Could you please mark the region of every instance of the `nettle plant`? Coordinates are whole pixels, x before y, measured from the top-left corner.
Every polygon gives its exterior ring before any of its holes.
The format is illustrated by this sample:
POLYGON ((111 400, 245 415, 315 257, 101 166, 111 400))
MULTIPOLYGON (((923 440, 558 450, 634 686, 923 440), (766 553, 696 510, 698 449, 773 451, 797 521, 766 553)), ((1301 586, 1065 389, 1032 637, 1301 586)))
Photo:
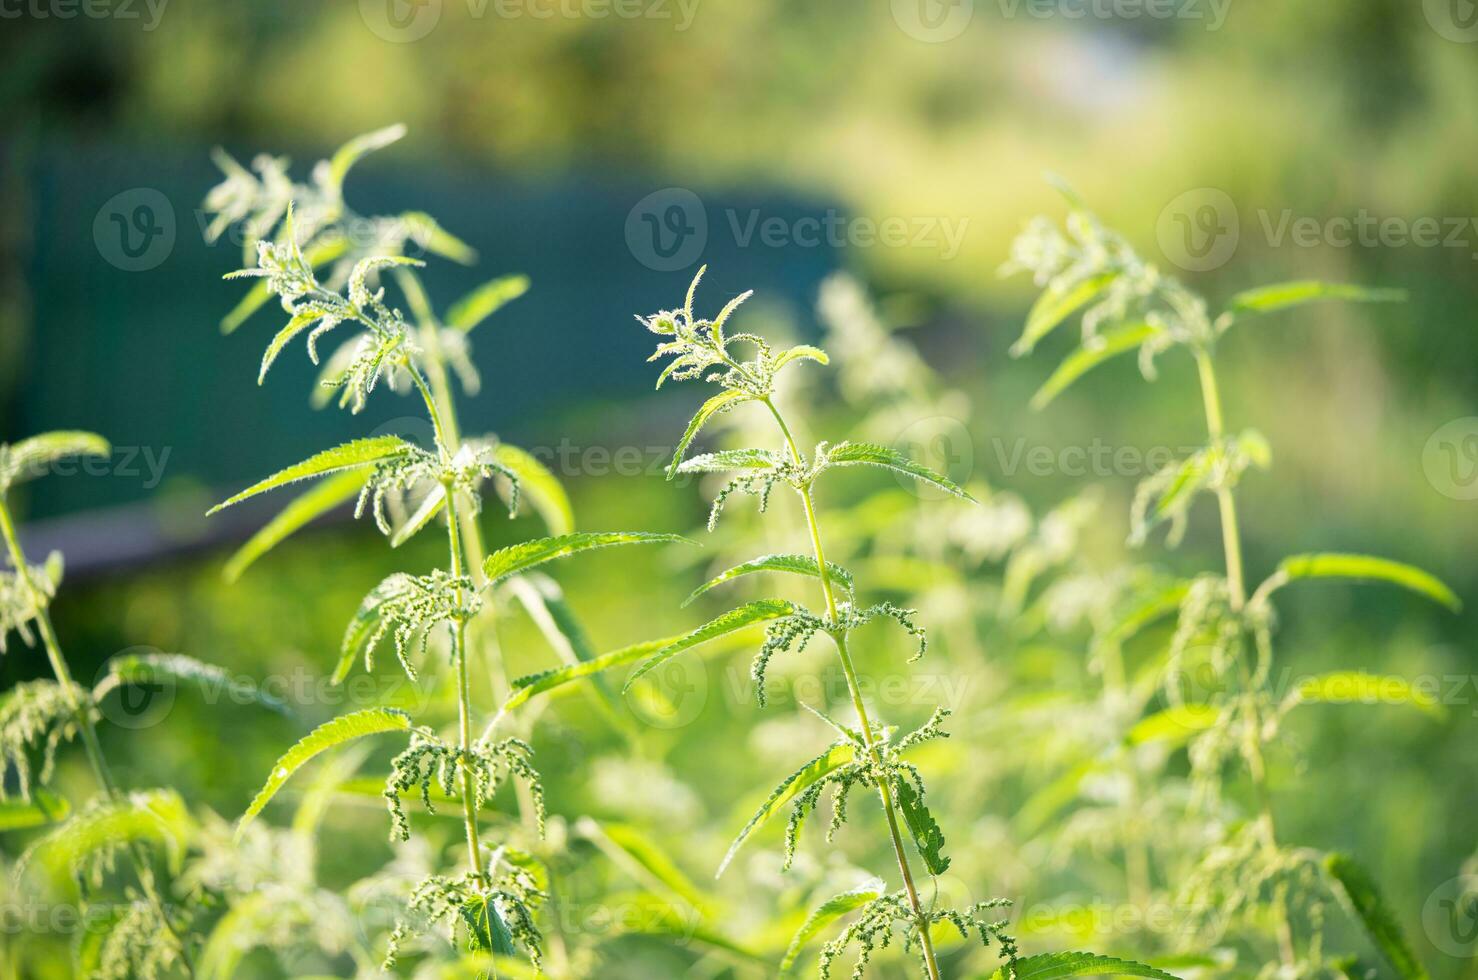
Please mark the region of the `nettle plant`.
MULTIPOLYGON (((27 647, 41 642, 53 677, 23 682, 0 697, 0 831, 45 830, 21 855, 14 874, 23 886, 32 880, 79 906, 88 925, 73 947, 78 975, 115 980, 195 974, 196 930, 210 914, 212 896, 182 880, 183 860, 195 845, 199 827, 177 792, 166 788, 127 790, 120 786, 105 757, 98 729, 106 699, 128 685, 161 683, 219 690, 228 685, 235 694, 281 712, 283 705, 222 670, 178 654, 127 653, 109 659, 92 688, 75 681, 49 611, 63 577, 63 558, 54 551, 41 566, 29 563, 11 511, 10 492, 20 484, 46 475, 59 461, 76 456, 108 457, 112 450, 104 438, 88 432, 57 431, 0 447, 0 527, 10 568, 0 570, 0 654, 13 631, 27 647), (79 740, 96 784, 96 795, 77 807, 50 788, 61 746, 79 740)), ((25 958, 21 942, 15 943, 17 963, 25 958)))
MULTIPOLYGON (((354 499, 356 516, 368 514, 394 547, 439 522, 446 534, 445 567, 390 575, 367 595, 346 629, 333 679, 342 683, 360 659, 371 672, 380 646, 391 646, 400 668, 414 682, 422 675, 434 635, 449 638, 446 661, 455 679, 455 716, 448 719, 419 719, 381 704, 342 715, 317 728, 285 753, 240 822, 245 829, 298 768, 325 750, 365 735, 398 731, 408 737, 407 747, 393 760, 383 793, 390 813, 392 840, 408 841, 413 829, 402 802, 411 797, 433 813, 438 803, 459 806, 466 834, 461 870, 429 874, 409 893, 406 914, 390 938, 384 966, 391 969, 404 942, 432 928, 463 936, 468 951, 495 959, 522 953, 539 965, 544 947, 534 915, 546 896, 547 872, 534 853, 545 828, 542 794, 529 743, 515 736, 497 738, 495 717, 484 727, 478 723, 470 684, 473 629, 484 635, 488 673, 499 675, 492 618, 494 589, 515 588, 523 602, 539 603, 549 594, 518 577, 549 561, 600 548, 683 540, 673 534, 571 531, 568 501, 554 476, 527 452, 492 438, 462 438, 450 379, 457 374, 466 389, 476 386, 467 337, 473 328, 528 286, 521 276, 493 280, 452 306, 443 318, 433 312, 414 270, 424 263, 400 252, 418 245, 459 260, 472 252, 421 213, 398 219, 359 219, 343 205, 344 173, 361 154, 394 141, 404 130, 396 127, 355 140, 314 171, 313 185, 292 185, 283 162, 261 157, 256 178, 222 155, 227 180, 207 198, 217 234, 241 223, 256 263, 227 277, 257 278, 259 284, 223 325, 229 330, 268 297, 276 296, 290 319, 272 339, 261 362, 260 381, 291 342, 304 336, 310 359, 319 362, 319 345, 331 331, 351 335, 325 360, 321 386, 356 414, 379 385, 417 396, 434 435, 425 448, 395 434, 364 438, 322 452, 234 494, 210 513, 298 481, 320 480, 245 545, 227 568, 234 577, 279 541, 317 517, 354 499), (487 553, 476 517, 488 490, 500 491, 512 517, 526 495, 557 533, 487 553), (514 781, 525 824, 516 843, 492 846, 483 839, 484 812, 501 783, 514 781), (381 278, 391 272, 412 316, 388 301, 381 278), (361 241, 345 229, 368 228, 375 233, 361 241)), ((497 681, 493 695, 503 701, 506 685, 497 681)))
POLYGON ((1041 407, 1079 378, 1117 355, 1137 351, 1143 376, 1154 379, 1156 356, 1175 349, 1189 354, 1198 371, 1208 444, 1145 478, 1133 501, 1131 544, 1142 545, 1154 529, 1167 525, 1172 548, 1183 535, 1191 505, 1204 493, 1216 500, 1225 559, 1223 570, 1172 583, 1128 615, 1110 635, 1116 643, 1163 616, 1177 616, 1162 668, 1169 708, 1139 722, 1140 733, 1177 732, 1186 740, 1200 812, 1219 814, 1224 778, 1238 762, 1251 781, 1252 813, 1231 825, 1207 851, 1181 888, 1180 903, 1188 910, 1191 941, 1203 949, 1230 937, 1246 941, 1265 975, 1312 976, 1355 969, 1354 957, 1330 957, 1323 946, 1326 899, 1336 896, 1363 926, 1374 946, 1403 979, 1426 975, 1370 875, 1351 856, 1290 844, 1279 836, 1267 765, 1268 753, 1287 750, 1279 736, 1282 720, 1299 706, 1321 703, 1405 703, 1435 711, 1434 700, 1401 678, 1356 670, 1306 677, 1285 693, 1274 685, 1275 598, 1290 584, 1310 579, 1375 580, 1403 587, 1456 611, 1460 602, 1446 584, 1412 565, 1365 555, 1327 553, 1290 555, 1253 588, 1248 588, 1235 489, 1246 472, 1270 466, 1269 444, 1256 430, 1228 431, 1215 369, 1217 346, 1233 328, 1265 315, 1321 300, 1392 301, 1401 293, 1313 281, 1290 282, 1239 292, 1214 316, 1204 299, 1139 256, 1124 238, 1102 226, 1075 195, 1063 189, 1070 205, 1065 233, 1045 217, 1034 220, 1014 244, 1005 272, 1028 271, 1043 290, 1013 351, 1024 355, 1061 323, 1081 313, 1082 341, 1042 386, 1033 403, 1041 407))
POLYGON ((870 443, 819 443, 809 456, 803 454, 775 400, 777 375, 800 362, 829 363, 825 352, 804 344, 777 351, 759 335, 725 332, 731 317, 751 293, 734 298, 711 320, 694 315, 695 294, 705 270, 698 270, 681 308, 637 319, 661 339, 652 360, 670 358, 657 382, 694 380, 712 383, 719 389, 693 416, 679 442, 667 474, 732 473, 713 501, 710 527, 734 494, 754 495, 763 513, 778 486, 794 491, 804 513, 810 553, 770 554, 736 565, 697 588, 694 597, 754 573, 779 572, 815 580, 823 606, 817 612, 787 598, 748 601, 659 649, 629 676, 626 687, 679 654, 738 631, 764 623, 766 635, 750 670, 761 706, 765 703, 766 671, 775 655, 801 650, 820 633, 831 642, 847 684, 856 724, 835 720, 823 706, 805 706, 837 734, 834 743, 782 781, 734 841, 720 868, 720 874, 755 829, 790 806, 785 836, 786 866, 795 853, 804 823, 830 793, 831 817, 826 836, 831 839, 848 819, 851 794, 858 789, 876 792, 902 888, 893 890, 879 877, 830 899, 815 909, 796 934, 781 964, 782 973, 791 973, 806 945, 847 916, 852 918, 819 951, 819 974, 828 978, 838 960, 855 948, 854 978, 860 978, 874 954, 896 942, 916 959, 920 973, 934 980, 942 976, 935 927, 997 949, 1005 976, 1041 978, 1108 972, 1167 977, 1150 967, 1088 954, 1050 954, 1022 959, 999 911, 1010 903, 999 898, 960 908, 939 907, 916 872, 910 846, 930 879, 948 870, 944 835, 927 805, 923 773, 906 757, 913 748, 948 735, 942 727, 950 711, 938 707, 921 727, 907 734, 874 720, 866 703, 848 639, 854 631, 878 619, 891 620, 909 635, 915 661, 926 652, 925 634, 912 611, 887 602, 862 604, 852 573, 827 560, 815 495, 819 479, 829 471, 857 466, 874 466, 932 486, 969 503, 973 498, 950 480, 890 448, 870 443), (756 405, 774 422, 779 447, 730 449, 690 456, 688 450, 707 422, 742 405, 756 405), (736 348, 754 352, 747 360, 736 348))

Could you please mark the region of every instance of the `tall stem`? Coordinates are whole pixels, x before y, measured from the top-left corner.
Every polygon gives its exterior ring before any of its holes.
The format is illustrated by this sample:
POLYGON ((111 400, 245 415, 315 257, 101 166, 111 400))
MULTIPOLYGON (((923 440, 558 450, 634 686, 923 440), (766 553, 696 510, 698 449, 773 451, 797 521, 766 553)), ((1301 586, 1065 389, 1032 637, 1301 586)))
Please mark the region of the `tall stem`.
MULTIPOLYGON (((1252 678, 1246 662, 1245 645, 1239 632, 1239 661, 1244 681, 1243 708, 1247 726, 1244 750, 1259 811, 1259 819, 1265 845, 1270 851, 1277 848, 1275 818, 1261 743, 1261 721, 1259 708, 1250 688, 1252 678)), ((1216 489, 1225 556, 1230 607, 1234 614, 1240 614, 1246 605, 1246 595, 1241 538, 1235 501, 1231 488, 1223 485, 1216 489)), ((1225 437, 1220 395, 1210 353, 1203 350, 1195 354, 1209 437, 1213 445, 1225 437)), ((1285 901, 1280 896, 1275 903, 1280 957, 1285 966, 1295 966, 1296 956, 1292 926, 1285 901)))
MULTIPOLYGON (((862 737, 872 765, 880 770, 882 760, 868 715, 853 661, 848 650, 845 632, 839 626, 838 606, 828 571, 818 520, 810 487, 805 485, 800 492, 831 628, 828 632, 835 644, 854 708, 858 716, 862 737)), ((900 830, 892 790, 886 779, 878 779, 878 789, 886 819, 891 843, 911 910, 914 915, 923 955, 930 980, 940 980, 941 976, 930 932, 930 921, 923 911, 900 830)), ((793 461, 798 465, 802 465, 802 457, 787 425, 772 401, 766 397, 763 402, 774 418, 784 438, 793 461)))
MULTIPOLYGON (((75 719, 84 749, 95 778, 109 801, 115 801, 121 797, 106 760, 89 708, 77 694, 77 689, 50 617, 45 596, 35 583, 5 498, 0 494, 0 531, 16 574, 27 590, 37 626, 54 676, 61 688, 75 719)), ((151 906, 179 948, 183 967, 190 978, 195 976, 193 965, 186 945, 170 918, 157 888, 148 856, 136 842, 126 848, 137 878, 151 906)))
MULTIPOLYGON (((486 881, 478 828, 473 773, 467 762, 472 748, 470 687, 466 651, 465 633, 466 619, 459 613, 453 624, 453 657, 456 664, 459 724, 459 744, 462 754, 462 790, 465 830, 473 873, 480 880, 486 881)), ((447 520, 452 575, 457 581, 465 574, 464 556, 455 501, 455 488, 449 479, 444 485, 447 501, 447 520)), ((464 600, 464 591, 459 583, 455 588, 456 603, 460 608, 464 600)))

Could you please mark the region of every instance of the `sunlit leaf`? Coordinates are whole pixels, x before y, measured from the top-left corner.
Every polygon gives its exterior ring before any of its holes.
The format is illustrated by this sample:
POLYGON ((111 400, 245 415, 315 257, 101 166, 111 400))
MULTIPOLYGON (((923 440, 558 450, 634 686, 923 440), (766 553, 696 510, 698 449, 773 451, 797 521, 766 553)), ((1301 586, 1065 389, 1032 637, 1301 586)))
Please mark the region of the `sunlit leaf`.
POLYGON ((1325 856, 1324 867, 1337 884, 1336 892, 1365 929, 1373 944, 1402 980, 1426 980, 1428 973, 1417 957, 1399 922, 1386 902, 1374 880, 1365 869, 1352 858, 1344 854, 1332 853, 1325 856))
POLYGON ((1289 695, 1285 703, 1290 706, 1302 703, 1410 705, 1439 718, 1445 714, 1442 704, 1432 693, 1420 690, 1404 678, 1390 675, 1375 675, 1359 671, 1343 671, 1328 673, 1303 679, 1289 695))
POLYGON ((337 474, 316 485, 291 502, 248 540, 225 564, 222 573, 227 582, 236 582, 253 563, 288 537, 314 520, 355 498, 364 486, 367 476, 362 470, 355 469, 337 474))
POLYGON ((1080 346, 1064 360, 1031 399, 1030 404, 1034 410, 1041 410, 1063 391, 1088 372, 1117 356, 1134 350, 1159 332, 1159 328, 1142 322, 1117 326, 1099 335, 1091 345, 1080 346))
POLYGON ((474 289, 451 306, 444 317, 445 326, 464 332, 470 331, 507 304, 525 294, 531 285, 528 277, 523 275, 512 275, 494 279, 474 289))
POLYGON ((776 787, 744 826, 729 847, 716 872, 715 877, 722 875, 750 835, 777 814, 798 795, 832 772, 854 760, 854 750, 852 744, 839 744, 831 747, 799 768, 776 787))
POLYGON ((717 414, 751 397, 745 391, 734 389, 729 389, 711 397, 704 403, 690 421, 677 446, 667 471, 669 481, 675 477, 688 447, 703 427, 717 414))
POLYGON ((495 583, 505 578, 549 561, 607 547, 639 544, 692 543, 680 535, 648 532, 577 532, 568 534, 522 542, 496 551, 487 558, 484 564, 484 572, 489 583, 495 583))
POLYGON ((364 467, 386 460, 410 451, 413 446, 398 436, 386 435, 353 441, 319 453, 308 459, 276 473, 249 487, 208 511, 207 516, 261 493, 298 481, 338 472, 342 470, 364 467))
POLYGON ((685 635, 678 640, 661 649, 629 676, 623 688, 623 692, 630 690, 637 680, 671 658, 684 651, 753 625, 793 614, 796 607, 788 601, 776 599, 762 599, 750 602, 718 617, 685 635))
POLYGON ((845 442, 828 448, 826 458, 829 466, 872 465, 886 468, 939 488, 951 494, 969 501, 976 502, 974 497, 945 477, 922 465, 917 463, 895 450, 875 444, 845 442))
POLYGON ((886 884, 881 878, 872 878, 855 888, 832 897, 814 909, 794 935, 779 966, 781 976, 789 976, 805 946, 835 921, 881 897, 886 893, 886 884))
POLYGON ((1276 284, 1247 290, 1233 296, 1228 303, 1228 311, 1234 314, 1267 313, 1320 300, 1338 300, 1368 302, 1400 302, 1406 299, 1405 290, 1382 288, 1367 288, 1348 284, 1328 283, 1315 280, 1305 280, 1276 284))
POLYGON ((283 715, 290 715, 289 709, 284 702, 252 683, 238 679, 225 669, 184 655, 159 653, 155 654, 128 654, 111 659, 107 664, 108 672, 93 690, 93 701, 100 701, 114 690, 130 685, 163 685, 173 688, 184 685, 196 688, 208 704, 214 706, 224 701, 242 704, 255 704, 283 715))
MULTIPOLYGON (((819 578, 819 567, 813 557, 796 554, 772 554, 753 559, 726 570, 699 587, 688 596, 683 605, 687 605, 709 590, 743 576, 760 572, 783 572, 819 578)), ((840 584, 849 594, 853 589, 853 578, 848 571, 835 563, 827 562, 829 581, 840 584)))
POLYGON ((1372 581, 1385 581, 1425 596, 1457 612, 1462 603, 1450 588, 1430 573, 1411 565, 1387 559, 1356 554, 1323 553, 1291 556, 1283 560, 1274 576, 1258 590, 1265 595, 1289 581, 1307 578, 1341 578, 1372 581))
POLYGON ((1029 312, 1026 325, 1021 336, 1011 347, 1012 356, 1019 356, 1030 352, 1040 340, 1071 315, 1095 299, 1117 277, 1117 273, 1106 272, 1088 277, 1067 288, 1050 287, 1040 295, 1029 312))

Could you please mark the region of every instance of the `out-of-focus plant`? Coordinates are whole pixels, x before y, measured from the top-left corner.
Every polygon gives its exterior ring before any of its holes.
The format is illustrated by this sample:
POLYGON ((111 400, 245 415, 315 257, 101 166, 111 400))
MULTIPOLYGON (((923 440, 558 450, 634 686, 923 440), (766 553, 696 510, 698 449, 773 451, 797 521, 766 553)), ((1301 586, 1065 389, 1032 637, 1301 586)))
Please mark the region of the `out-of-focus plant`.
MULTIPOLYGON (((320 453, 234 495, 211 512, 308 478, 322 481, 291 504, 244 547, 227 569, 232 576, 310 520, 354 498, 356 514, 369 513, 394 547, 440 520, 447 533, 447 565, 424 574, 395 573, 368 594, 346 630, 333 679, 342 683, 360 658, 373 671, 375 651, 387 640, 407 677, 417 680, 433 634, 448 634, 455 685, 455 715, 444 728, 385 705, 337 716, 288 749, 241 820, 240 835, 299 767, 322 752, 365 735, 394 732, 409 736, 383 787, 395 840, 409 841, 412 828, 403 802, 408 796, 433 813, 438 804, 460 807, 466 842, 462 871, 430 870, 411 891, 384 958, 387 970, 412 936, 435 929, 464 936, 467 948, 492 967, 520 951, 538 966, 544 942, 534 914, 547 895, 547 871, 533 853, 544 830, 543 795, 526 740, 497 736, 491 723, 478 736, 471 686, 469 627, 491 631, 490 599, 494 588, 553 560, 606 547, 682 540, 671 534, 573 531, 566 495, 551 473, 526 452, 491 438, 462 438, 449 377, 457 373, 466 387, 477 382, 466 355, 468 332, 527 287, 520 277, 493 280, 436 317, 413 271, 423 263, 400 253, 412 242, 458 259, 471 252, 422 214, 367 221, 376 234, 358 244, 348 230, 358 223, 342 204, 342 180, 362 153, 391 143, 403 131, 396 127, 355 140, 315 170, 312 186, 293 185, 273 159, 258 160, 259 179, 222 157, 228 179, 208 197, 218 234, 240 221, 255 251, 255 265, 230 276, 258 278, 259 284, 238 309, 249 312, 270 296, 278 297, 290 320, 274 337, 262 359, 260 379, 291 341, 305 336, 310 358, 318 362, 318 344, 330 331, 345 327, 354 334, 326 362, 322 385, 356 413, 379 384, 418 396, 434 436, 426 448, 394 434, 365 438, 320 453), (558 533, 486 554, 476 521, 486 488, 501 489, 512 515, 525 495, 558 533), (511 780, 519 784, 527 839, 494 847, 483 842, 482 813, 498 786, 511 780), (413 319, 389 302, 379 279, 393 271, 413 319), (307 203, 307 221, 299 221, 298 197, 307 203)), ((523 580, 524 595, 538 588, 523 580)))
POLYGON ((1290 584, 1309 579, 1373 580, 1397 585, 1456 610, 1459 599, 1430 573, 1393 560, 1352 554, 1303 554, 1286 557, 1258 586, 1249 588, 1244 567, 1235 488, 1247 471, 1270 466, 1268 442, 1254 430, 1228 431, 1214 365, 1218 345, 1235 326, 1283 310, 1323 300, 1388 301, 1401 298, 1399 292, 1309 281, 1286 283, 1239 292, 1214 316, 1205 300, 1139 256, 1124 238, 1102 226, 1075 195, 1063 188, 1070 206, 1065 233, 1046 218, 1036 218, 1014 244, 1005 272, 1028 271, 1043 290, 1013 351, 1024 355, 1066 319, 1081 314, 1082 344, 1064 360, 1032 400, 1039 409, 1083 375, 1116 356, 1137 351, 1142 374, 1153 380, 1158 355, 1178 349, 1190 355, 1198 372, 1208 439, 1206 446, 1144 479, 1132 505, 1131 543, 1141 546, 1156 527, 1168 526, 1171 547, 1180 542, 1192 504, 1204 493, 1216 499, 1225 558, 1224 570, 1169 584, 1112 627, 1106 639, 1117 642, 1160 617, 1177 615, 1162 674, 1169 708, 1138 723, 1137 738, 1176 733, 1186 741, 1200 812, 1216 814, 1231 764, 1241 762, 1251 782, 1251 815, 1226 827, 1182 884, 1180 900, 1191 916, 1189 942, 1202 949, 1231 938, 1248 942, 1264 976, 1296 977, 1353 969, 1352 959, 1329 956, 1323 944, 1326 898, 1333 894, 1353 913, 1394 972, 1410 980, 1426 975, 1370 875, 1351 856, 1290 844, 1279 836, 1267 765, 1268 752, 1286 748, 1278 733, 1285 715, 1302 705, 1370 700, 1438 710, 1433 700, 1401 678, 1353 671, 1311 676, 1282 694, 1273 687, 1274 596, 1290 584))

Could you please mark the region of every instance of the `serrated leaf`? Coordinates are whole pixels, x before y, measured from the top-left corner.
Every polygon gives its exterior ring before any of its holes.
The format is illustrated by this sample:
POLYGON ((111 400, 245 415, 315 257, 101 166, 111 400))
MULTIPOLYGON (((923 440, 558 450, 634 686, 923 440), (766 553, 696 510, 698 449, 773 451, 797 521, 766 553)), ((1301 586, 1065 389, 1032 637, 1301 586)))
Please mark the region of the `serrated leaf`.
POLYGON ((178 869, 194 829, 194 824, 182 799, 173 790, 149 790, 129 793, 77 814, 40 839, 22 855, 16 869, 18 878, 32 865, 40 865, 60 877, 79 865, 91 854, 133 841, 148 841, 161 845, 171 869, 178 869))
POLYGON ((65 820, 71 812, 70 804, 63 798, 43 789, 32 789, 30 802, 13 799, 0 801, 0 832, 40 827, 65 820))
MULTIPOLYGON (((772 554, 753 559, 728 569, 694 590, 681 605, 686 606, 711 589, 743 576, 760 572, 783 572, 820 578, 819 568, 814 558, 797 554, 772 554)), ((854 587, 851 573, 835 563, 827 562, 828 579, 843 586, 846 592, 851 593, 854 587)))
POLYGON ((1148 978, 1152 980, 1179 980, 1174 975, 1148 965, 1115 957, 1085 952, 1059 952, 1035 955, 1018 959, 997 969, 990 980, 1059 980, 1063 978, 1083 976, 1130 976, 1148 978))
POLYGON ((872 465, 886 468, 939 488, 953 495, 972 502, 977 502, 974 497, 945 477, 890 448, 876 444, 844 442, 828 449, 826 458, 829 465, 872 465))
POLYGON ((1228 309, 1232 314, 1266 313, 1320 300, 1341 300, 1365 302, 1398 302, 1406 300, 1405 290, 1380 288, 1367 288, 1348 284, 1328 283, 1315 280, 1302 280, 1259 287, 1236 294, 1229 300, 1228 309))
POLYGON ((1336 553, 1293 555, 1283 560, 1266 590, 1270 592, 1286 581, 1308 578, 1340 578, 1388 582, 1425 596, 1455 612, 1461 610, 1461 601, 1449 587, 1430 573, 1409 564, 1371 556, 1336 553))
POLYGON ((519 482, 521 496, 528 498, 552 535, 563 535, 573 532, 575 525, 574 512, 568 495, 563 485, 555 474, 530 452, 506 443, 499 443, 493 451, 496 461, 513 473, 519 482))
POLYGON ((1038 342, 1072 314, 1093 300, 1117 277, 1117 273, 1107 272, 1089 277, 1066 289, 1048 288, 1035 301, 1028 315, 1026 325, 1021 336, 1011 348, 1012 356, 1019 356, 1030 352, 1038 342))
POLYGON ((469 332, 502 307, 525 294, 530 286, 530 279, 524 275, 510 275, 491 280, 474 289, 451 306, 444 317, 445 326, 464 332, 469 332))
POLYGON ((64 458, 80 455, 106 457, 111 454, 111 447, 107 440, 93 433, 74 430, 60 430, 41 434, 10 445, 0 445, 0 494, 21 483, 43 475, 47 466, 64 458))
POLYGON ((1338 885, 1336 892, 1352 913, 1361 923, 1375 947, 1403 980, 1426 980, 1428 973, 1417 957, 1401 926, 1380 892, 1374 880, 1364 868, 1348 855, 1332 853, 1325 856, 1324 867, 1338 885))
POLYGON ((319 453, 299 463, 278 472, 249 487, 208 511, 209 516, 246 499, 291 483, 349 469, 364 467, 402 454, 412 449, 412 445, 398 436, 386 435, 356 440, 319 453))
POLYGON ((107 664, 108 672, 94 688, 92 694, 94 701, 100 701, 114 690, 127 685, 165 684, 174 687, 184 684, 196 688, 212 706, 218 704, 224 699, 236 703, 253 703, 285 716, 292 714, 284 702, 253 684, 235 678, 225 669, 184 655, 159 653, 155 654, 129 654, 114 658, 107 664))
POLYGON ((228 561, 223 568, 223 577, 229 583, 235 583, 252 564, 278 544, 319 517, 355 498, 364 486, 367 476, 362 471, 353 470, 337 474, 323 481, 295 499, 250 538, 228 561))
POLYGON ((680 535, 648 532, 578 532, 522 542, 493 552, 484 563, 484 573, 490 584, 549 561, 601 548, 627 545, 690 542, 680 535))
POLYGON ((780 618, 795 613, 795 606, 788 601, 777 599, 762 599, 747 603, 720 616, 692 631, 660 650, 629 676, 623 688, 623 693, 630 690, 638 679, 679 653, 723 636, 756 624, 780 618))
POLYGON ((430 215, 424 212, 405 212, 400 217, 401 221, 408 226, 411 238, 426 251, 463 265, 469 265, 476 261, 477 253, 470 245, 446 230, 430 215))
POLYGON ((1289 694, 1285 704, 1290 707, 1299 703, 1411 705, 1437 718, 1444 717, 1445 711, 1439 700, 1429 692, 1419 690, 1405 678, 1389 675, 1375 675, 1360 671, 1342 671, 1328 673, 1303 679, 1295 690, 1289 694))
POLYGON ((776 454, 769 450, 761 449, 734 449, 702 454, 688 458, 678 466, 678 473, 721 472, 736 470, 765 469, 772 468, 777 465, 776 454))
POLYGON ((886 892, 886 884, 881 878, 873 878, 855 888, 831 897, 812 911, 794 935, 779 966, 781 976, 788 976, 805 946, 831 924, 846 915, 882 897, 886 892))
POLYGON ((510 712, 536 696, 577 680, 590 677, 612 668, 636 662, 661 650, 681 639, 682 635, 639 643, 608 652, 590 660, 518 678, 512 681, 513 693, 500 709, 500 715, 510 712))
MULTIPOLYGON (((237 329, 259 309, 266 305, 273 296, 269 281, 262 279, 257 281, 234 307, 223 318, 219 325, 222 334, 229 335, 237 329)), ((314 243, 303 253, 304 260, 311 268, 317 268, 346 254, 349 247, 348 237, 340 235, 324 239, 314 243)))
POLYGON ((897 801, 915 846, 931 874, 937 876, 948 870, 952 861, 941 852, 945 842, 942 830, 912 783, 906 779, 900 779, 895 785, 897 801))
POLYGON ((730 389, 713 396, 704 403, 690 421, 677 446, 667 471, 667 479, 674 479, 688 447, 704 426, 716 415, 751 397, 746 392, 736 389, 730 389))
POLYGON ((1220 710, 1210 705, 1198 704, 1184 704, 1170 707, 1140 720, 1131 729, 1127 737, 1130 744, 1137 745, 1157 741, 1165 741, 1175 744, 1183 743, 1196 733, 1210 728, 1220 716, 1220 710))
POLYGON ((1119 355, 1133 351, 1160 331, 1157 327, 1141 322, 1118 326, 1099 335, 1092 346, 1080 346, 1064 360, 1031 399, 1030 405, 1033 410, 1041 410, 1074 382, 1098 366, 1119 355))
POLYGON ((729 847, 715 874, 716 879, 722 875, 750 835, 779 812, 799 794, 822 778, 854 760, 854 750, 851 744, 839 744, 831 747, 799 768, 776 787, 744 826, 729 847))
POLYGON ((351 167, 369 153, 390 145, 404 137, 407 130, 403 124, 397 124, 352 138, 337 150, 329 161, 327 170, 328 190, 336 196, 341 196, 344 179, 351 167))
POLYGON ((412 720, 406 713, 397 709, 377 707, 357 711, 337 717, 319 726, 295 744, 274 764, 271 774, 238 823, 237 834, 255 818, 294 772, 320 753, 348 741, 368 735, 410 729, 412 720))
POLYGON ((788 364, 798 360, 810 360, 825 365, 829 364, 829 357, 822 349, 809 345, 797 345, 785 351, 777 357, 774 363, 774 370, 777 372, 788 364))
POLYGON ((258 384, 263 384, 270 368, 283 349, 297 336, 327 315, 327 311, 315 307, 302 310, 293 316, 289 321, 274 337, 265 352, 259 369, 258 384))
POLYGON ((492 901, 485 895, 479 895, 458 907, 459 916, 468 930, 468 949, 472 952, 487 952, 496 955, 513 956, 517 953, 510 930, 492 901))

